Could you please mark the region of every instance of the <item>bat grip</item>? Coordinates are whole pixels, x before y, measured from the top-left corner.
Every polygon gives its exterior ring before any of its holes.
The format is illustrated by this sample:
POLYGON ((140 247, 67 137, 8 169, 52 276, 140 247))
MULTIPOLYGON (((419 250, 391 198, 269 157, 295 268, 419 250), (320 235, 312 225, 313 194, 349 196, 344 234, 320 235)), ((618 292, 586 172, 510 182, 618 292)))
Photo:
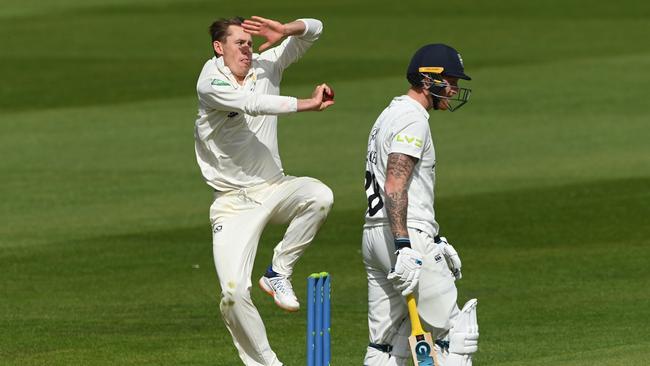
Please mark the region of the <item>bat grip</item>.
POLYGON ((412 330, 411 335, 416 335, 424 333, 420 320, 419 316, 415 297, 410 293, 407 297, 407 303, 411 325, 412 330))

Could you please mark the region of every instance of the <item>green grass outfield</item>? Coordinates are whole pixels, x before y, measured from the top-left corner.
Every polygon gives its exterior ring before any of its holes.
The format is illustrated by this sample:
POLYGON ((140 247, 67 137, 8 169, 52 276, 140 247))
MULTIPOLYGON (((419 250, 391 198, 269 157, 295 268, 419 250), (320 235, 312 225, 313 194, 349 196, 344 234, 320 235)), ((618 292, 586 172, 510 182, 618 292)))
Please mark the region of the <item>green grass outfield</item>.
MULTIPOLYGON (((464 278, 458 283, 461 303, 472 297, 479 297, 480 349, 474 361, 478 365, 649 365, 650 353, 650 111, 647 100, 650 71, 650 4, 640 1, 601 2, 582 0, 514 1, 363 1, 294 2, 287 0, 234 2, 91 0, 3 0, 0 11, 0 365, 240 365, 218 309, 219 289, 212 262, 210 227, 207 216, 212 194, 201 178, 192 151, 196 77, 210 52, 207 26, 216 16, 261 15, 287 21, 304 16, 323 19, 325 35, 300 62, 286 72, 283 94, 307 97, 315 83, 327 81, 336 89, 337 105, 323 113, 303 113, 280 119, 279 144, 287 174, 316 176, 334 189, 336 203, 324 228, 296 268, 294 283, 303 301, 308 273, 327 270, 333 275, 333 365, 361 365, 367 341, 365 273, 361 262, 360 240, 364 209, 363 172, 367 135, 374 120, 391 98, 407 89, 403 73, 414 50, 431 41, 451 43, 462 52, 474 92, 470 103, 457 113, 432 113, 431 124, 437 151, 437 213, 443 232, 462 254, 464 278)), ((278 309, 257 287, 252 293, 267 327, 272 346, 288 366, 304 365, 305 313, 287 314, 278 309)), ((285 228, 269 226, 259 247, 254 276, 261 274, 285 228)))

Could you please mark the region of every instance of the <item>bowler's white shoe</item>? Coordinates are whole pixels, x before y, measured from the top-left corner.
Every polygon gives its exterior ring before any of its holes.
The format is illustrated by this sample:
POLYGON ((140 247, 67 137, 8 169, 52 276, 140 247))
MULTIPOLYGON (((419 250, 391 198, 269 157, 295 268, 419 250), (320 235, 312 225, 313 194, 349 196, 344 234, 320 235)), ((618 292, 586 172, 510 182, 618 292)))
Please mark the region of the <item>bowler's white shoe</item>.
POLYGON ((294 312, 298 311, 300 306, 288 277, 280 275, 271 277, 262 276, 259 281, 260 288, 273 297, 277 306, 289 312, 294 312))

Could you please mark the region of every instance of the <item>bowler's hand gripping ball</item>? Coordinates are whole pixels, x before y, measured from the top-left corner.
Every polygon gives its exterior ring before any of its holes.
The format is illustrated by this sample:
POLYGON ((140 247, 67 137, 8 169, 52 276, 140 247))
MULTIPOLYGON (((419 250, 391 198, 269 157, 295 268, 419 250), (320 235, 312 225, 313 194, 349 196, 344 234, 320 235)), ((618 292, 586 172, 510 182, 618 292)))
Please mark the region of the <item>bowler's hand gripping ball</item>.
POLYGON ((327 90, 328 89, 323 89, 323 101, 333 101, 335 95, 333 89, 330 88, 329 94, 327 90))

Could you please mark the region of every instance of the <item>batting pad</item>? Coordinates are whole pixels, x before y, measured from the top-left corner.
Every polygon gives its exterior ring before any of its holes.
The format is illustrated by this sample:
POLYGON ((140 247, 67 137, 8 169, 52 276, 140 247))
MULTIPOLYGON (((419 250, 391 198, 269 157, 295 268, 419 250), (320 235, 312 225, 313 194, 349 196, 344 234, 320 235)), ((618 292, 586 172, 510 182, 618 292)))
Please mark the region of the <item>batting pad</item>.
POLYGON ((451 329, 449 335, 449 354, 447 358, 446 366, 472 366, 472 354, 478 350, 478 342, 479 332, 477 318, 477 299, 470 299, 463 307, 458 316, 454 325, 451 329))

